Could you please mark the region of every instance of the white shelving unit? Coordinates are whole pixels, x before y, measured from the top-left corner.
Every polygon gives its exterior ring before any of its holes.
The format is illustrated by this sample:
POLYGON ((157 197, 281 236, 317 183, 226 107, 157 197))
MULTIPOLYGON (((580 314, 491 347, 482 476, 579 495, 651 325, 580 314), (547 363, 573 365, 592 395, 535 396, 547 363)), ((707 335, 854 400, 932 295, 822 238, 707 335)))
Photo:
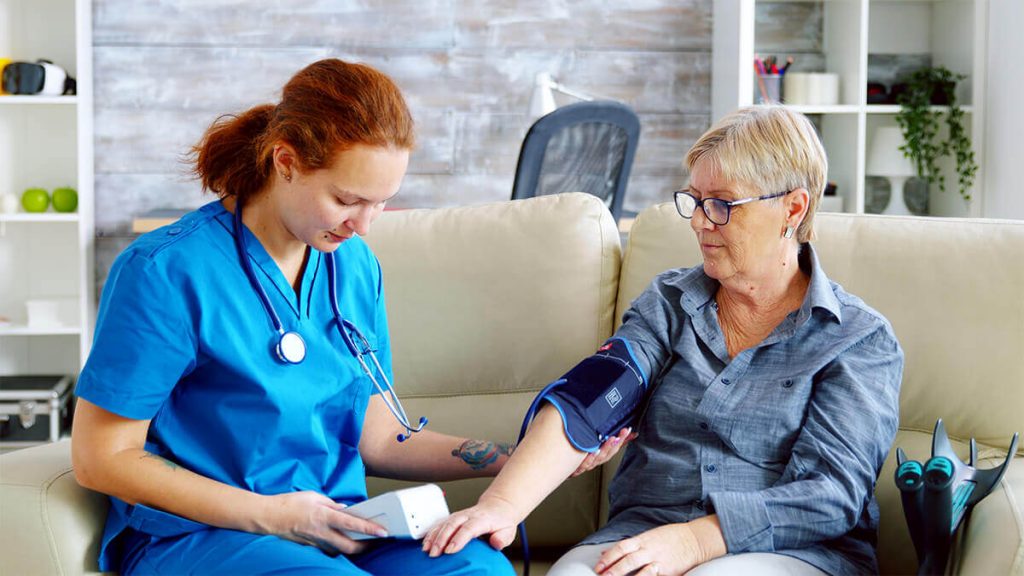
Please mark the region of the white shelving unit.
MULTIPOLYGON (((836 183, 846 212, 861 213, 865 211, 866 157, 873 133, 881 126, 894 126, 899 106, 867 104, 869 55, 923 55, 929 57, 933 66, 941 65, 968 78, 957 86, 957 98, 964 110, 977 164, 983 166, 984 91, 985 87, 987 0, 714 0, 712 111, 714 121, 735 108, 753 104, 756 81, 753 65, 755 54, 773 53, 758 43, 757 6, 776 4, 816 4, 823 12, 821 35, 824 68, 813 71, 839 74, 839 104, 828 106, 791 106, 795 110, 811 116, 818 126, 830 160, 830 180, 836 183)), ((981 216, 982 210, 981 182, 985 179, 979 167, 969 203, 959 196, 953 161, 940 163, 946 179, 946 193, 940 193, 934 185, 929 196, 929 214, 943 216, 981 216)))
POLYGON ((88 355, 95 317, 94 272, 92 53, 91 1, 87 0, 0 0, 0 56, 17 61, 51 60, 77 79, 77 96, 44 97, 20 95, 0 95, 0 192, 19 196, 28 187, 41 187, 50 191, 61 186, 72 186, 78 191, 79 203, 76 213, 62 214, 51 211, 39 214, 0 214, 0 315, 9 320, 0 324, 0 375, 78 374, 88 355), (60 299, 60 324, 28 326, 26 301, 38 299, 60 299))

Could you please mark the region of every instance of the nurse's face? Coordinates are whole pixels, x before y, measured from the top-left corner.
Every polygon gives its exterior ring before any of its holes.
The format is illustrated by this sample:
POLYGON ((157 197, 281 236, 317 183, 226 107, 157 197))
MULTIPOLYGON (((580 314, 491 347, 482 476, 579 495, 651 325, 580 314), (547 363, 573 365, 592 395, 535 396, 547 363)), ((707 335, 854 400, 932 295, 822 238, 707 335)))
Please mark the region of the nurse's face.
POLYGON ((357 145, 337 154, 328 168, 302 171, 286 151, 275 153, 275 159, 291 165, 291 181, 275 187, 274 201, 283 224, 298 240, 323 252, 332 252, 343 242, 355 234, 366 235, 371 224, 382 212, 387 201, 394 197, 397 193, 408 166, 409 150, 357 145))

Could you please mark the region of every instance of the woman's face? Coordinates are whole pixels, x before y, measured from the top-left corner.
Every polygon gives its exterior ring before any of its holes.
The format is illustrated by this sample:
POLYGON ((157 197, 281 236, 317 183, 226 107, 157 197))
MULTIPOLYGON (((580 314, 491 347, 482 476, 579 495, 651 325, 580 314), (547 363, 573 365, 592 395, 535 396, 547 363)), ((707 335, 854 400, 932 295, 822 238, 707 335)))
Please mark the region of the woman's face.
MULTIPOLYGON (((696 235, 704 260, 704 273, 722 283, 733 281, 757 281, 770 276, 778 267, 784 256, 786 244, 793 241, 781 239, 786 225, 786 212, 790 197, 786 196, 776 200, 759 201, 732 207, 727 225, 717 225, 708 220, 702 209, 696 209, 690 223, 696 235)), ((694 164, 689 185, 690 192, 699 199, 711 197, 732 201, 763 194, 750 187, 721 180, 712 162, 703 159, 694 164)))
POLYGON ((386 202, 396 195, 408 166, 409 150, 357 145, 337 154, 328 168, 304 171, 298 168, 289 150, 275 152, 275 162, 279 165, 277 178, 281 179, 275 201, 284 226, 297 239, 322 252, 332 252, 343 242, 355 234, 364 235, 368 233, 371 223, 382 213, 386 202), (290 166, 291 182, 283 181, 281 173, 287 174, 290 166))

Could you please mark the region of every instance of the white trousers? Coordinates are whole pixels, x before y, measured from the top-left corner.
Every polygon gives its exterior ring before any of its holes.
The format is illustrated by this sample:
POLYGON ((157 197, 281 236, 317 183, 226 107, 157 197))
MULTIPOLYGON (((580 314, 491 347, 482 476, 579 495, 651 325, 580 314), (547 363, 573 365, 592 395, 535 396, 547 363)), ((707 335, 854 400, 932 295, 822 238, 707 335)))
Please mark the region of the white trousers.
MULTIPOLYGON (((726 555, 696 567, 687 573, 688 576, 747 576, 754 574, 761 576, 825 576, 824 572, 801 560, 780 554, 764 553, 743 553, 726 555)), ((613 546, 616 542, 600 544, 577 546, 561 557, 552 567, 546 576, 595 576, 593 568, 604 550, 613 546)))

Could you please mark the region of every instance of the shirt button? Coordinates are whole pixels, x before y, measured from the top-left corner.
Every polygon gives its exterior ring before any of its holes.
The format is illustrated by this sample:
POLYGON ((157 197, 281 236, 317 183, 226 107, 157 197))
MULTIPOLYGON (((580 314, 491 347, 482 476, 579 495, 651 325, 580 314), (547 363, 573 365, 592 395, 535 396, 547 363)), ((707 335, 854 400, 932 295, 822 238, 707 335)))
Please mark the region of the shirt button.
POLYGON ((699 425, 700 429, 704 430, 708 430, 709 428, 708 424, 705 422, 701 422, 699 425))
POLYGON ((731 384, 731 380, 727 378, 724 378, 720 381, 725 385, 729 385, 731 384))
POLYGON ((714 473, 718 470, 717 469, 716 465, 712 464, 709 464, 705 466, 705 470, 710 473, 714 473))
POLYGON ((177 227, 173 227, 168 230, 168 235, 175 235, 179 234, 182 230, 181 228, 177 227))
POLYGON ((781 385, 785 388, 791 388, 793 385, 793 381, 791 380, 787 380, 781 385))

